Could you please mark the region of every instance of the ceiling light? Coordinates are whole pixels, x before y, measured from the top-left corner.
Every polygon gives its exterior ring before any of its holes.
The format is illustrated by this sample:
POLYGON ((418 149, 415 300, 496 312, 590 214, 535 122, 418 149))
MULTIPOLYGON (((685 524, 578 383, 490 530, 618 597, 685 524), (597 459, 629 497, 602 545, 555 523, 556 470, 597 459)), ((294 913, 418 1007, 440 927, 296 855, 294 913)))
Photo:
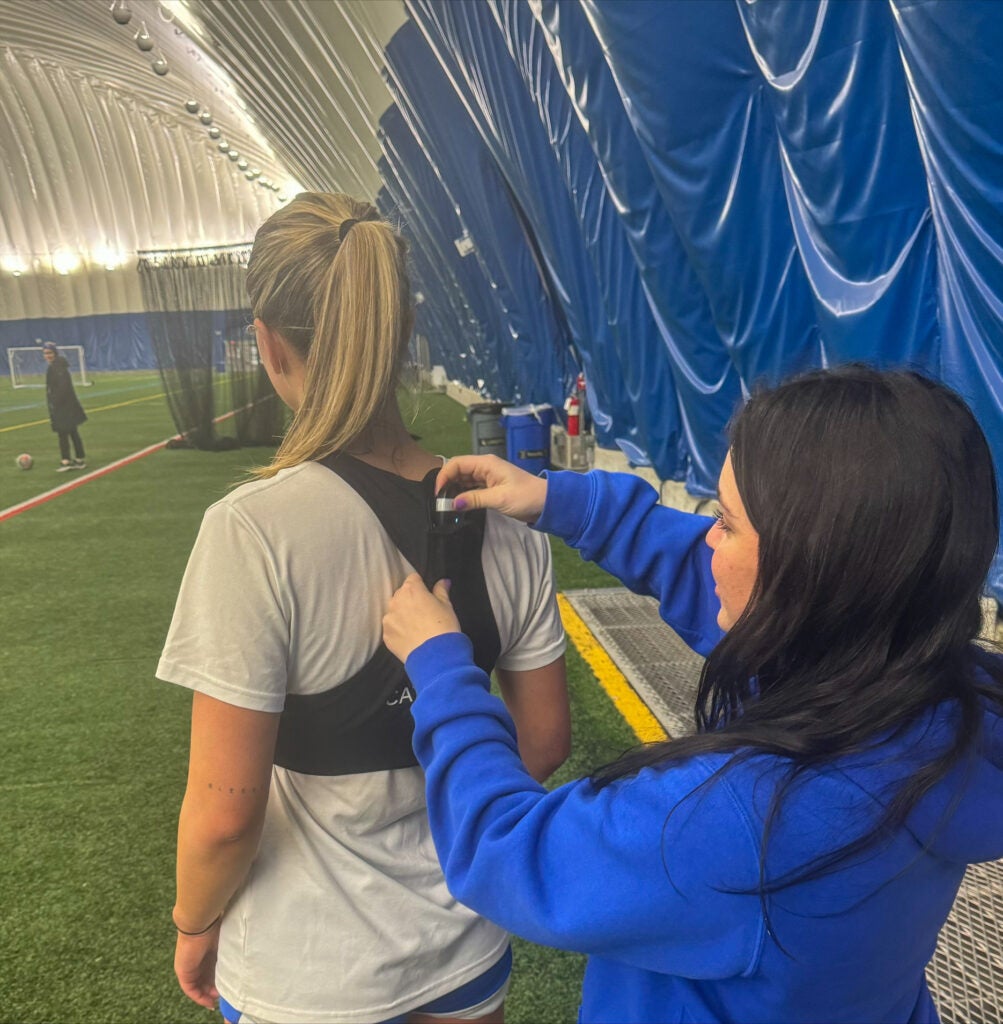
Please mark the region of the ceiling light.
POLYGON ((21 258, 15 255, 0 257, 0 269, 15 276, 19 276, 27 270, 28 268, 21 258))
POLYGON ((107 246, 99 246, 91 251, 91 262, 96 265, 102 266, 107 270, 115 270, 122 266, 126 261, 126 255, 119 250, 114 249, 109 245, 107 246))
POLYGON ((169 68, 168 64, 165 58, 161 55, 153 61, 151 67, 156 74, 160 76, 165 76, 168 74, 169 68))
POLYGON ((208 134, 210 138, 215 139, 219 139, 221 134, 221 130, 217 126, 213 126, 208 129, 208 134))
POLYGON ((154 43, 145 25, 145 22, 143 22, 139 31, 135 34, 134 39, 139 50, 144 52, 148 52, 153 49, 154 43))
POLYGON ((204 109, 199 115, 200 120, 203 125, 207 126, 211 125, 212 121, 212 114, 208 109, 204 109))
POLYGON ((194 115, 198 113, 201 105, 197 99, 191 98, 186 100, 184 106, 187 112, 194 115))
POLYGON ((124 0, 113 0, 110 9, 113 19, 120 25, 126 25, 131 20, 132 12, 124 0))
POLYGON ((78 269, 81 262, 80 257, 75 253, 70 252, 66 250, 61 250, 52 254, 51 261, 53 269, 59 274, 64 276, 78 269))

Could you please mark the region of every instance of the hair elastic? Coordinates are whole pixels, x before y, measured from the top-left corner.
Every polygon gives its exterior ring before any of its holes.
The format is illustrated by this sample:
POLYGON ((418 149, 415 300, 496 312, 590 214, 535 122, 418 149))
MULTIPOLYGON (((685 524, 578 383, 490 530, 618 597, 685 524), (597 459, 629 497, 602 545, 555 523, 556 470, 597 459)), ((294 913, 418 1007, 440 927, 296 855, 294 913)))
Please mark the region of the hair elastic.
POLYGON ((343 242, 351 228, 359 222, 357 219, 346 219, 341 224, 339 228, 339 242, 343 242))
POLYGON ((177 931, 182 935, 191 937, 203 935, 207 933, 217 924, 221 921, 223 915, 222 911, 213 921, 204 928, 197 931, 187 931, 180 928, 173 919, 172 913, 172 920, 177 931))

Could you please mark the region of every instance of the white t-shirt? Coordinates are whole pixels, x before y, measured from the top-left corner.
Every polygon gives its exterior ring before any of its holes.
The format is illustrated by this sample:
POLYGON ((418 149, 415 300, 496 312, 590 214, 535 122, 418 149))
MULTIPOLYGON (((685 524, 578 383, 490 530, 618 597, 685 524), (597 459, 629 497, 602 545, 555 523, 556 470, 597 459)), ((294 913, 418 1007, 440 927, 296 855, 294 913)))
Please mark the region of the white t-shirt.
MULTIPOLYGON (((248 1015, 276 1022, 372 1022, 387 1019, 454 990, 484 972, 504 951, 508 935, 454 900, 447 891, 430 835, 425 808, 423 775, 419 767, 335 777, 309 776, 274 766, 261 845, 246 880, 229 905, 222 925, 216 981, 223 998, 248 1015)), ((281 712, 286 693, 320 693, 350 678, 369 661, 381 638, 381 620, 392 594, 412 568, 389 539, 366 502, 335 473, 313 462, 239 487, 207 510, 185 574, 156 676, 246 709, 281 712)), ((550 664, 564 652, 565 640, 555 599, 548 542, 542 535, 495 513, 488 513, 481 560, 501 643, 498 667, 521 672, 550 664)))

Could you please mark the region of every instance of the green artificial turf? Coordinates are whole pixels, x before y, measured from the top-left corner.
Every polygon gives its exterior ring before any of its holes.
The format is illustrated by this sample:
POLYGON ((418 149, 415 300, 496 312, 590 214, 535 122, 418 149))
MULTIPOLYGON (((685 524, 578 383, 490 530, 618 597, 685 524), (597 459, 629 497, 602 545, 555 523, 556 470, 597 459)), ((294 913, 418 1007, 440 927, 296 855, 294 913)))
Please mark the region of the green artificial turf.
MULTIPOLYGON (((3 582, 3 656, 0 662, 4 772, 0 805, 0 1022, 219 1022, 218 1017, 183 997, 173 977, 173 858, 177 815, 185 781, 189 693, 154 679, 155 668, 190 547, 204 510, 252 466, 267 460, 269 450, 249 449, 214 453, 164 449, 0 523, 0 578, 3 582)), ((80 395, 91 416, 82 429, 92 470, 174 434, 157 382, 132 374, 106 375, 80 395), (137 397, 148 400, 102 409, 137 397)), ((59 457, 49 425, 21 426, 45 415, 22 392, 0 391, 0 510, 74 478, 52 472, 59 457), (16 470, 13 455, 26 449, 37 456, 35 470, 16 470)), ((506 1013, 510 1024, 559 1024, 576 1019, 583 957, 516 942, 516 970, 506 1013)), ((635 742, 631 734, 572 647, 567 658, 573 709, 573 755, 553 783, 585 774, 635 742)), ((429 449, 449 456, 469 450, 469 429, 462 408, 441 394, 421 395, 411 428, 429 449)), ((604 586, 612 580, 555 543, 555 568, 559 587, 604 586)))

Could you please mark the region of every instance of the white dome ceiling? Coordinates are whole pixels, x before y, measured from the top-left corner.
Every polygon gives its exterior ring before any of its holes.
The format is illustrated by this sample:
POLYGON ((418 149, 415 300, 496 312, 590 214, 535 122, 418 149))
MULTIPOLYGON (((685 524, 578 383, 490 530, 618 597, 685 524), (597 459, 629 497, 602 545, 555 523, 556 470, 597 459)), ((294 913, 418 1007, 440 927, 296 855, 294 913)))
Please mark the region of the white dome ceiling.
POLYGON ((131 262, 138 250, 226 244, 249 239, 257 226, 295 187, 342 190, 373 197, 379 187, 375 122, 390 101, 379 72, 379 48, 405 19, 400 0, 119 0, 0 0, 0 271, 17 274, 131 262), (156 61, 166 62, 166 75, 153 71, 156 61), (199 105, 194 115, 185 108, 192 99, 199 105))

